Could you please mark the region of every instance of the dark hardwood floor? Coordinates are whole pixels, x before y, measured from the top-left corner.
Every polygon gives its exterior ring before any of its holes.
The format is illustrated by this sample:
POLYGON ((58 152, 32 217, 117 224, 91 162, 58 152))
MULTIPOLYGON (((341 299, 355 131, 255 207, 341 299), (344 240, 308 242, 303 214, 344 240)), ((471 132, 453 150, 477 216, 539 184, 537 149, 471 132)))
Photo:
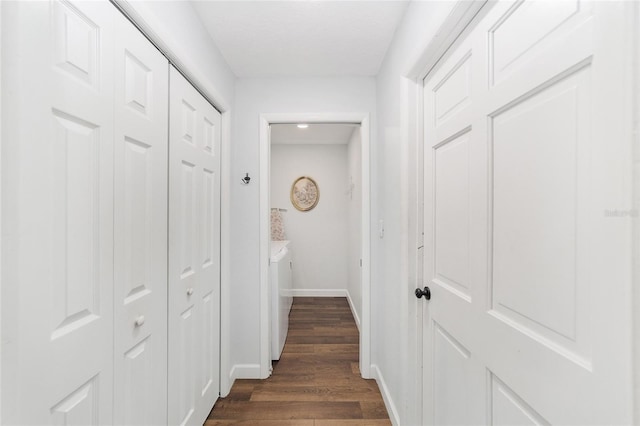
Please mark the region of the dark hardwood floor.
POLYGON ((228 396, 218 400, 204 426, 252 425, 271 426, 366 426, 391 425, 380 393, 375 381, 361 379, 358 366, 359 346, 358 332, 346 298, 295 298, 291 312, 288 336, 280 362, 275 362, 272 376, 265 380, 236 380, 228 396))

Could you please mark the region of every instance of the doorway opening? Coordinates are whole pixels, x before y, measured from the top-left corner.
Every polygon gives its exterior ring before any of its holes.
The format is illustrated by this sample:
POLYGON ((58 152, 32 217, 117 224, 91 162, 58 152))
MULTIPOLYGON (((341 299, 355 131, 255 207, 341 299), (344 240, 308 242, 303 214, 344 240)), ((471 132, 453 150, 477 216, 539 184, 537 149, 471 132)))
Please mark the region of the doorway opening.
POLYGON ((292 296, 347 296, 360 331, 360 372, 365 379, 370 377, 370 167, 368 114, 262 114, 261 119, 260 152, 260 280, 260 360, 261 378, 269 377, 271 370, 272 351, 270 272, 272 207, 285 224, 285 233, 290 240, 295 263, 296 247, 300 249, 298 255, 306 267, 299 270, 294 265, 293 280, 304 279, 305 285, 293 285, 292 296), (345 259, 340 260, 337 269, 325 265, 324 270, 332 269, 338 280, 329 283, 317 281, 313 276, 314 262, 309 260, 331 249, 327 246, 340 240, 348 249, 344 250, 345 259), (311 177, 319 190, 316 206, 295 206, 291 196, 293 184, 298 177, 311 177), (308 232, 323 233, 315 225, 335 228, 321 237, 325 244, 318 244, 308 232), (315 223, 312 230, 304 229, 310 217, 315 223), (332 135, 343 134, 340 144, 332 135), (308 124, 308 128, 301 129, 296 126, 301 123, 308 124), (344 214, 344 223, 334 220, 344 214), (307 134, 299 132, 311 129, 307 134), (345 202, 336 204, 341 199, 345 202), (352 267, 355 261, 357 268, 352 267), (335 163, 332 171, 331 163, 335 163))

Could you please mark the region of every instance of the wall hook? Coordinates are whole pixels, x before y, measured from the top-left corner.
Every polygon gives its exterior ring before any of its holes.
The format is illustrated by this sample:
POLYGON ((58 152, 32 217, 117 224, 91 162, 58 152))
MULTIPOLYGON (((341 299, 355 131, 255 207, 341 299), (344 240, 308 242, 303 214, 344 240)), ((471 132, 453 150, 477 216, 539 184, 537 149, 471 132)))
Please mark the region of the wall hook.
POLYGON ((241 181, 244 185, 248 185, 249 184, 251 179, 249 175, 249 173, 246 173, 245 177, 241 179, 241 181))

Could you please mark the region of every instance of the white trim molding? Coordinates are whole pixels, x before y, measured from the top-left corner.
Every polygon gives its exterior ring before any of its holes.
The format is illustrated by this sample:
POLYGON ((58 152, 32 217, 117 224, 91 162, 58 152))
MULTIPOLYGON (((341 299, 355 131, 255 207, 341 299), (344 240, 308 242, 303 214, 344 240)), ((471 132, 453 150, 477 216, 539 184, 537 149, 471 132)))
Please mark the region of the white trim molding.
POLYGON ((230 298, 231 240, 230 226, 231 222, 230 178, 231 150, 230 142, 231 138, 231 111, 222 114, 221 129, 222 133, 221 148, 221 200, 220 233, 221 239, 220 262, 220 396, 227 396, 230 392, 233 381, 228 380, 227 374, 230 370, 230 344, 231 340, 230 323, 230 298))
POLYGON ((359 331, 361 331, 361 325, 360 318, 356 309, 353 301, 349 291, 347 289, 346 291, 346 297, 350 307, 354 320, 359 331))
MULTIPOLYGON (((633 28, 633 60, 632 71, 633 87, 632 91, 633 95, 633 129, 632 129, 634 160, 633 193, 633 211, 638 212, 640 208, 640 3, 635 2, 633 8, 631 28, 633 28)), ((640 424, 640 219, 636 217, 633 224, 633 246, 634 250, 633 257, 633 282, 634 294, 633 307, 634 317, 633 321, 634 335, 634 352, 633 357, 635 364, 633 368, 635 373, 634 382, 634 413, 633 424, 640 424)))
MULTIPOLYGON (((2 231, 2 205, 3 207, 2 198, 2 165, 2 139, 3 141, 2 132, 2 99, 0 99, 0 235, 4 235, 2 231)), ((0 285, 0 341, 4 341, 4 336, 2 332, 2 285, 0 285)), ((1 31, 0 33, 0 86, 2 86, 2 76, 1 72, 2 68, 2 46, 1 31)), ((2 283, 2 245, 0 239, 0 283, 2 283)), ((3 399, 2 394, 2 386, 0 386, 0 423, 2 423, 2 403, 3 399)), ((2 376, 2 362, 0 362, 0 384, 3 383, 2 376)), ((0 25, 2 22, 2 4, 0 4, 0 25)))
POLYGON ((348 293, 346 289, 291 289, 293 297, 348 297, 348 293))
POLYGON ((260 346, 259 350, 260 372, 258 377, 265 378, 269 376, 271 367, 270 336, 270 311, 271 307, 269 273, 270 261, 270 158, 271 154, 270 133, 270 122, 267 117, 261 115, 260 120, 260 169, 259 190, 260 194, 259 205, 260 218, 259 223, 260 227, 259 246, 260 288, 259 292, 260 302, 259 308, 260 328, 260 346))
POLYGON ((382 374, 377 365, 373 364, 371 367, 372 378, 376 380, 376 384, 377 383, 384 401, 387 412, 391 421, 394 426, 400 426, 400 419, 397 408, 392 398, 390 392, 382 374))
MULTIPOLYGON (((259 247, 260 259, 260 377, 268 377, 271 367, 270 350, 269 309, 270 311, 269 293, 270 213, 270 201, 269 197, 270 185, 270 125, 274 124, 306 122, 311 123, 355 123, 361 125, 362 167, 362 241, 362 273, 361 277, 362 295, 362 316, 356 320, 359 324, 360 336, 360 370, 363 378, 371 378, 371 326, 370 322, 371 300, 370 294, 371 272, 371 164, 370 118, 368 113, 274 113, 260 115, 260 239, 259 247)), ((343 291, 339 296, 347 297, 343 291)))
POLYGON ((237 379, 253 379, 260 374, 261 366, 258 364, 237 364, 232 367, 230 371, 229 378, 230 383, 233 383, 237 379))

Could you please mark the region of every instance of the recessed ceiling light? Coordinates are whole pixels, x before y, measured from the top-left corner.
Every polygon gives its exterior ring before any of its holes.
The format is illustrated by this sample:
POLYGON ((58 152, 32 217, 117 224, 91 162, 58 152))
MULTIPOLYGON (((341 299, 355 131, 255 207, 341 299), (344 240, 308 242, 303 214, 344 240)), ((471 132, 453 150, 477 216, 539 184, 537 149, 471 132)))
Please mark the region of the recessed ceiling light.
POLYGON ((301 129, 305 129, 309 127, 309 125, 308 124, 300 123, 302 124, 297 124, 297 127, 301 129))

